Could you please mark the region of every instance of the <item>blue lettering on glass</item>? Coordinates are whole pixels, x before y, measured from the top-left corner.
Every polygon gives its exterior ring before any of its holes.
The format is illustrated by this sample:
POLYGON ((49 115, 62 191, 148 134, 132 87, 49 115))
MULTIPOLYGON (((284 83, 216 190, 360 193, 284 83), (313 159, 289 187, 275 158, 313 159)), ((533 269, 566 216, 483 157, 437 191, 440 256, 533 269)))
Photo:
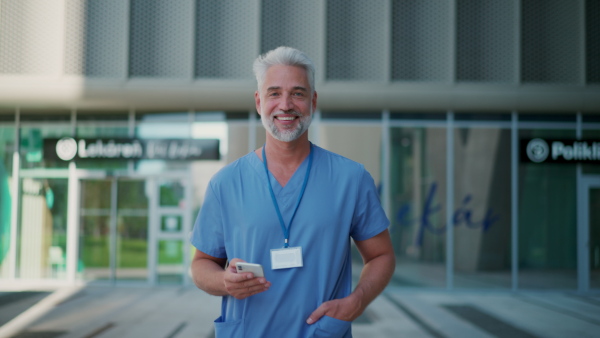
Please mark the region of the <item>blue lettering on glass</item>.
MULTIPOLYGON (((441 204, 434 205, 434 200, 437 189, 437 182, 433 182, 429 189, 422 212, 418 219, 410 219, 411 203, 405 203, 400 206, 396 215, 396 219, 400 226, 404 226, 409 227, 414 225, 418 222, 419 227, 417 236, 415 240, 415 245, 422 246, 424 234, 426 230, 434 234, 444 234, 448 225, 444 224, 439 227, 435 227, 431 221, 432 217, 442 210, 441 204)), ((467 227, 473 229, 482 229, 485 233, 495 223, 500 219, 500 215, 495 214, 492 208, 489 208, 482 219, 478 221, 473 220, 472 210, 467 207, 473 198, 471 194, 467 194, 463 199, 461 205, 454 212, 452 220, 455 227, 463 224, 467 227)))

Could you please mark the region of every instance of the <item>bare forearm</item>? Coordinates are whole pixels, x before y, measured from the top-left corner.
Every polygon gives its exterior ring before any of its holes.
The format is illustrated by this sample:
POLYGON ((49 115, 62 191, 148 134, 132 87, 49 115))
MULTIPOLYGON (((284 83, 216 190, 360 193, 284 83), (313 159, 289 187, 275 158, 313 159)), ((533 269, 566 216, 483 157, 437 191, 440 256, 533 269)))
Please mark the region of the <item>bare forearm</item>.
POLYGON ((192 262, 191 267, 192 275, 195 285, 202 290, 212 295, 219 296, 223 296, 228 294, 223 283, 223 279, 224 269, 215 262, 207 259, 196 259, 192 262))
POLYGON ((251 272, 245 273, 237 273, 235 268, 236 264, 242 260, 238 258, 231 259, 229 268, 225 269, 227 261, 225 258, 218 258, 207 255, 197 250, 191 265, 192 275, 196 286, 209 294, 217 296, 224 296, 229 295, 237 299, 243 299, 261 292, 267 291, 272 284, 263 277, 254 277, 251 272))
POLYGON ((394 272, 395 266, 395 257, 393 253, 387 253, 374 258, 365 264, 362 270, 359 281, 355 289, 349 297, 355 297, 359 302, 359 311, 358 315, 360 315, 366 308, 385 288, 389 282, 394 272))
POLYGON ((395 258, 393 254, 384 253, 373 258, 366 262, 361 274, 358 285, 352 293, 347 297, 324 302, 311 314, 307 320, 307 324, 312 324, 317 321, 324 315, 346 321, 352 321, 359 317, 364 311, 370 302, 378 296, 383 290, 391 278, 395 265, 395 258))

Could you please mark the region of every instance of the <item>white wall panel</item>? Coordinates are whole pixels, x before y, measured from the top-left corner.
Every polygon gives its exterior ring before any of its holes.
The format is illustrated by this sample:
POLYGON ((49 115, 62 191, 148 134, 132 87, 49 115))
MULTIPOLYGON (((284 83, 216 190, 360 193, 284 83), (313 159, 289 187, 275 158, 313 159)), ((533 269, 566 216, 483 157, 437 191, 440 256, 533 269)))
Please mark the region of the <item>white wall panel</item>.
POLYGON ((116 78, 123 79, 127 77, 128 19, 128 2, 120 0, 66 0, 66 19, 65 74, 79 75, 91 77, 116 78))
POLYGON ((58 76, 62 73, 64 7, 62 0, 3 0, 0 4, 0 74, 18 74, 58 76))

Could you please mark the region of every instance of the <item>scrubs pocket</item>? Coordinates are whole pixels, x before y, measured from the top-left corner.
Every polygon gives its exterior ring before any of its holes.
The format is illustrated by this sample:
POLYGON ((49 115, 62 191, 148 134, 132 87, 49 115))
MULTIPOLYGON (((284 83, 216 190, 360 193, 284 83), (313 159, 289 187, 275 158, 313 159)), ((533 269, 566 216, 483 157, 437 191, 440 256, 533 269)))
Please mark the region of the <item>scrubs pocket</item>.
POLYGON ((351 322, 337 319, 332 317, 324 316, 314 324, 314 331, 308 337, 323 338, 344 337, 350 330, 351 326, 351 322))
POLYGON ((218 338, 241 337, 245 336, 244 335, 243 324, 242 319, 231 321, 222 321, 222 317, 218 317, 214 322, 215 328, 215 337, 218 338))

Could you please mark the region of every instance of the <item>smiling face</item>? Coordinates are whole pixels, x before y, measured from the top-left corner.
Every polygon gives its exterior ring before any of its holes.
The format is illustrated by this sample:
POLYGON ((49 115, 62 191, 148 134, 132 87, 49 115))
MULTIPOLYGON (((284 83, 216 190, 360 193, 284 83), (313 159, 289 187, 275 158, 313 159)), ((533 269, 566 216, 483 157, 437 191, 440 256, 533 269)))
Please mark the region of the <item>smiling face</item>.
POLYGON ((267 70, 260 90, 255 93, 256 108, 260 115, 264 127, 272 137, 280 141, 289 142, 296 140, 305 134, 311 122, 313 112, 316 107, 317 94, 311 89, 304 69, 296 66, 274 65, 267 70))

